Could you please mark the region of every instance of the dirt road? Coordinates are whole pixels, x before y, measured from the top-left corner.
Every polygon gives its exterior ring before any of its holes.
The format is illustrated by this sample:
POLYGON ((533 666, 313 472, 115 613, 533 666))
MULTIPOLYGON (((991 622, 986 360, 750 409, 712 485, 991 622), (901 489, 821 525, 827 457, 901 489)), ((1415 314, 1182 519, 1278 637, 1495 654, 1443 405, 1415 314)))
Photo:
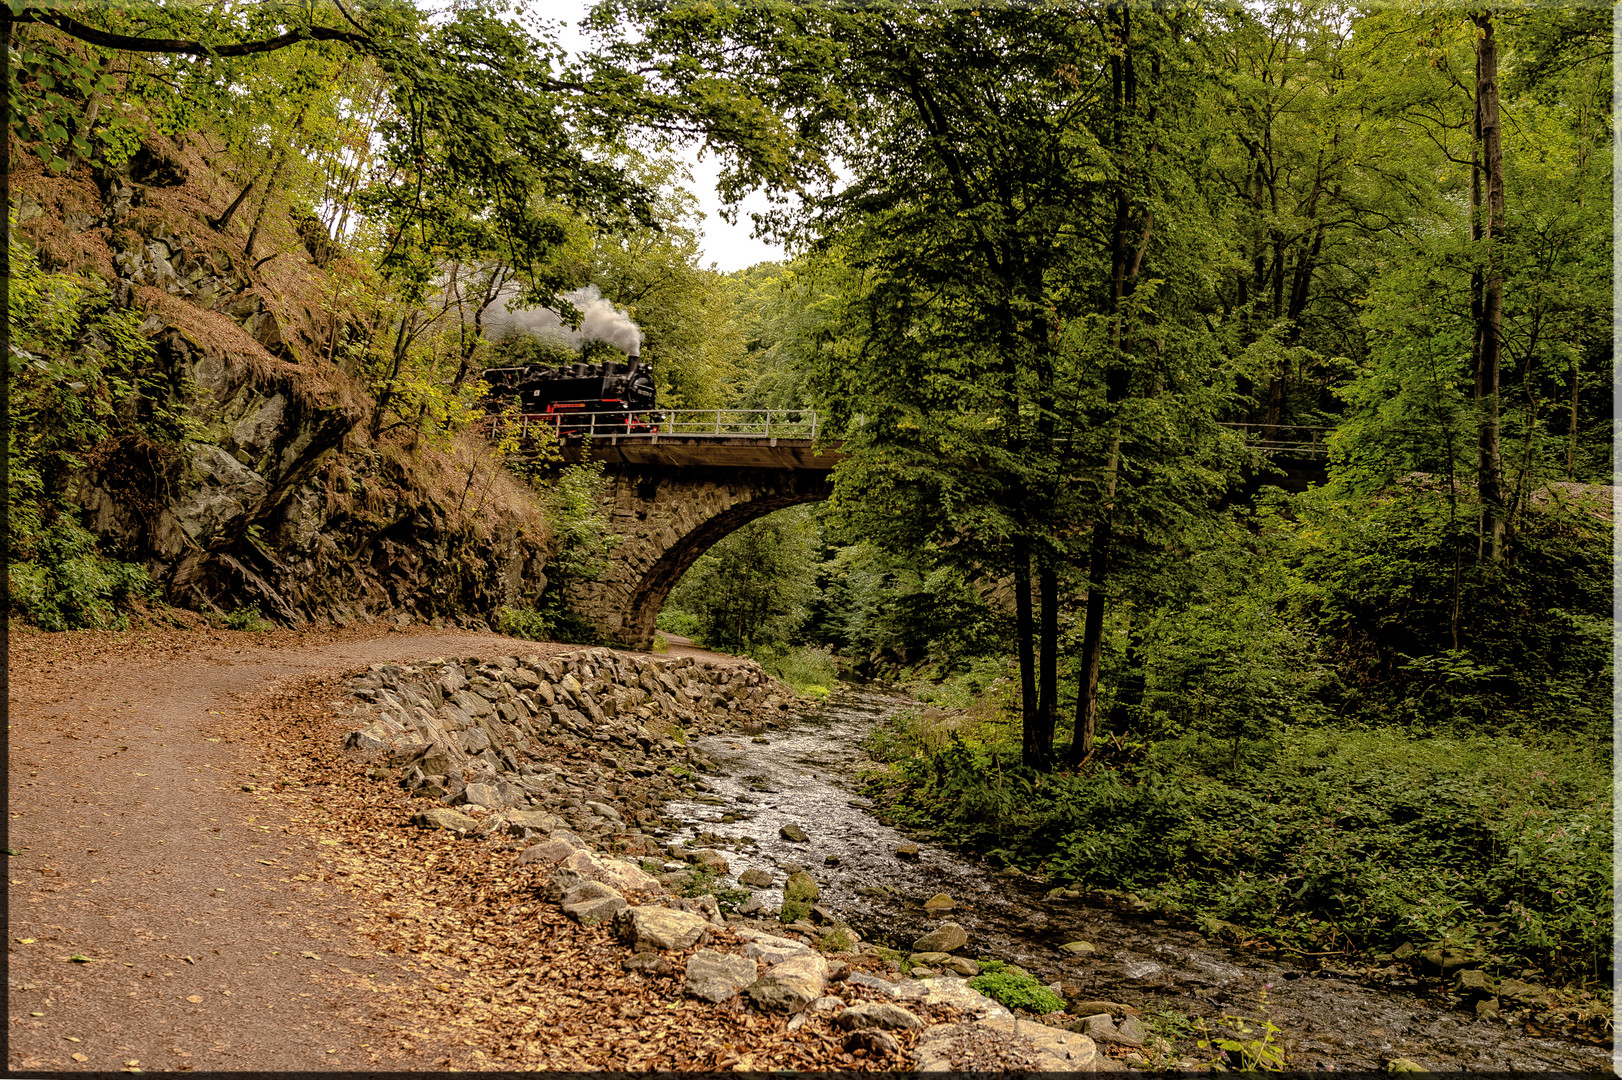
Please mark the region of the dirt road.
POLYGON ((262 775, 257 746, 234 729, 231 717, 257 697, 316 674, 357 669, 373 662, 568 650, 490 634, 371 628, 342 631, 138 631, 126 633, 14 634, 10 643, 8 851, 9 1069, 389 1070, 443 1068, 446 1058, 432 1039, 406 1039, 370 1005, 375 996, 419 978, 353 932, 354 913, 314 858, 319 839, 287 823, 284 804, 261 794, 280 778, 262 775))

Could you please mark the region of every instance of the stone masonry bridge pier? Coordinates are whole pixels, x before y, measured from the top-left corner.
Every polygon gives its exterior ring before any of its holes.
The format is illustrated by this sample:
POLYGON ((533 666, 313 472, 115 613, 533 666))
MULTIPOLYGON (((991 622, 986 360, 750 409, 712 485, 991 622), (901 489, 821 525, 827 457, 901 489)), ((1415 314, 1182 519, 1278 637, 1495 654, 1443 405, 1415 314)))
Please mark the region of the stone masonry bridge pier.
POLYGON ((566 462, 602 461, 607 485, 603 500, 611 531, 622 538, 601 580, 571 584, 565 593, 572 608, 606 639, 629 648, 647 650, 653 646, 656 616, 673 586, 704 551, 732 531, 764 515, 794 505, 825 500, 832 493, 831 472, 841 457, 836 447, 816 449, 813 438, 724 433, 599 435, 587 441, 566 441, 561 448, 566 462))

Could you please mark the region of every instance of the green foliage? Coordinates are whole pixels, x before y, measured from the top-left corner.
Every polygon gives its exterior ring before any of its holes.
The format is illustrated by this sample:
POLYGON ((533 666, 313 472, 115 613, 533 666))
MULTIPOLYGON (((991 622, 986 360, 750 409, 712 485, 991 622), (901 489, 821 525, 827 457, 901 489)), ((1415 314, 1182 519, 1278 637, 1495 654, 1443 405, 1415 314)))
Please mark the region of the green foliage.
POLYGON ((1005 971, 980 974, 968 980, 968 986, 1011 1009, 1018 1009, 1040 1015, 1063 1010, 1064 1001, 1032 976, 1005 971))
POLYGON ((693 638, 704 646, 733 653, 747 653, 758 647, 781 648, 792 640, 806 616, 806 605, 814 594, 812 558, 818 531, 809 508, 790 508, 749 523, 720 540, 698 558, 671 593, 665 609, 696 616, 693 638))
POLYGON ((1486 726, 1531 737, 1548 730, 1580 731, 1609 727, 1611 675, 1611 524, 1605 511, 1590 501, 1549 489, 1519 519, 1508 564, 1478 563, 1459 549, 1473 550, 1473 513, 1454 515, 1446 493, 1415 483, 1367 497, 1339 496, 1333 489, 1299 501, 1299 544, 1283 553, 1297 567, 1289 601, 1314 625, 1346 688, 1345 712, 1369 724, 1400 723, 1421 731, 1467 732, 1486 726))
POLYGON ((550 640, 550 624, 546 616, 538 610, 503 606, 497 613, 496 628, 499 632, 506 635, 540 641, 550 640))
POLYGON ((7 437, 10 553, 8 602, 10 609, 48 630, 123 626, 132 599, 156 597, 155 587, 144 568, 101 553, 93 536, 83 528, 71 483, 93 450, 140 454, 165 463, 173 446, 195 429, 184 405, 187 388, 174 386, 153 371, 151 346, 140 332, 140 315, 113 305, 103 283, 71 275, 45 272, 14 229, 9 233, 9 325, 11 352, 6 365, 11 414, 7 437))
POLYGON ((1575 980, 1607 979, 1610 968, 1611 814, 1607 745, 1573 741, 1540 749, 1507 737, 1417 738, 1397 730, 1356 731, 1326 727, 1280 733, 1273 754, 1246 773, 1208 772, 1197 735, 1160 743, 1136 766, 1046 777, 1013 767, 1011 748, 958 732, 930 756, 902 758, 879 785, 900 824, 933 828, 967 846, 1084 886, 1126 889, 1171 909, 1237 922, 1304 952, 1344 948, 1387 951, 1405 942, 1467 946, 1508 971, 1531 964, 1575 980))
POLYGON ((1203 1049, 1214 1049, 1222 1052, 1224 1058, 1216 1067, 1244 1071, 1283 1071, 1287 1065, 1280 1028, 1267 1016, 1267 996, 1264 988, 1260 993, 1258 1003, 1261 1019, 1254 1020, 1234 1015, 1224 1015, 1221 1020, 1232 1028, 1234 1036, 1217 1035, 1202 1029, 1202 1037, 1196 1044, 1203 1049))
POLYGON ((221 620, 222 625, 227 629, 258 632, 270 629, 272 624, 263 619, 258 604, 249 604, 234 609, 224 614, 221 620))
POLYGON ((607 567, 607 560, 621 539, 610 528, 608 518, 599 501, 606 486, 601 462, 564 467, 555 477, 545 492, 547 513, 554 537, 554 551, 548 564, 549 580, 585 581, 596 580, 607 567))
POLYGON ((8 566, 10 609, 48 632, 81 628, 122 630, 128 623, 123 609, 136 597, 155 598, 157 590, 146 571, 136 564, 110 559, 97 552, 95 537, 65 517, 28 537, 27 557, 8 566))
POLYGON ((758 648, 751 653, 767 673, 787 684, 798 694, 820 698, 828 697, 830 687, 839 684, 838 667, 830 651, 825 648, 801 646, 782 650, 766 647, 758 648))

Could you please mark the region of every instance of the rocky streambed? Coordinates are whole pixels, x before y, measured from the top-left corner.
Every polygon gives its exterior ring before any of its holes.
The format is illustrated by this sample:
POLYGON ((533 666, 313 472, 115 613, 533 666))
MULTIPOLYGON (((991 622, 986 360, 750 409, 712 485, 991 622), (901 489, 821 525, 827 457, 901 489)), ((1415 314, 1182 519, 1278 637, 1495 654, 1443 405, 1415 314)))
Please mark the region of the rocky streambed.
POLYGON ((819 883, 819 917, 847 920, 864 938, 908 953, 917 938, 948 919, 965 927, 970 939, 953 960, 988 956, 1023 968, 1063 992, 1071 1026, 1086 1031, 1131 1065, 1190 1068, 1210 1063, 1215 1053, 1196 1044, 1210 1035, 1279 1049, 1292 1070, 1371 1070, 1414 1063, 1431 1070, 1591 1073, 1612 1071, 1609 1048, 1532 1032, 1526 1016, 1507 998, 1498 1017, 1479 1015, 1456 996, 1394 991, 1310 957, 1274 959, 1224 947, 1191 930, 1110 906, 1131 900, 1067 893, 912 839, 881 823, 856 793, 856 773, 865 762, 860 739, 883 717, 909 703, 893 695, 846 689, 823 708, 798 713, 790 723, 711 734, 692 746, 718 767, 694 796, 665 803, 664 814, 681 825, 668 839, 691 848, 724 851, 729 869, 722 882, 763 882, 740 907, 770 910, 783 902, 782 885, 789 871, 804 868, 819 883))

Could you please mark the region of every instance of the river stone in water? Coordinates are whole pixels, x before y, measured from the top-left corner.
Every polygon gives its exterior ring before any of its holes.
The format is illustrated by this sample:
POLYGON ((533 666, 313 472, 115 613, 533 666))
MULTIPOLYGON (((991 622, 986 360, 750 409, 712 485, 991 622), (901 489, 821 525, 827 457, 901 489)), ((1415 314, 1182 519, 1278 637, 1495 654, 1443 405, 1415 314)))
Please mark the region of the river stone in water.
POLYGON ((793 823, 788 823, 781 827, 780 834, 783 838, 792 842, 804 843, 809 842, 809 837, 801 827, 793 823))
POLYGON ((707 949, 700 949, 686 962, 685 985, 687 992, 713 1003, 718 1003, 732 998, 757 978, 756 962, 748 957, 722 953, 707 949))
POLYGON ((1096 952, 1096 947, 1092 943, 1081 940, 1066 943, 1060 946, 1061 951, 1076 956, 1086 955, 1096 952))
POLYGON ((708 920, 694 913, 674 911, 658 906, 628 907, 615 915, 614 926, 622 942, 638 952, 689 948, 707 936, 708 920))
POLYGON ((760 868, 752 868, 743 872, 738 879, 740 885, 750 888, 769 888, 773 883, 773 876, 767 871, 760 868))
POLYGON ((696 849, 686 853, 687 860, 698 869, 712 873, 723 875, 729 873, 730 867, 726 860, 719 852, 712 849, 696 849))
POLYGON ((898 858, 905 859, 915 860, 919 858, 920 849, 916 843, 902 843, 896 848, 894 853, 898 858))
POLYGON ((783 887, 783 903, 780 917, 783 922, 790 923, 800 920, 809 915, 812 904, 820 898, 820 891, 815 881, 803 870, 798 870, 789 876, 783 887))
POLYGON ((934 895, 924 902, 924 909, 926 913, 933 916, 943 912, 953 910, 957 905, 950 895, 943 892, 934 895))
POLYGON ((805 952, 778 963, 747 988, 747 994, 758 1007, 772 1011, 798 1013, 813 1001, 821 997, 826 988, 828 968, 825 958, 816 953, 805 952))
POLYGON ((941 926, 917 939, 913 944, 913 951, 921 953, 936 952, 949 953, 968 945, 968 934, 962 926, 953 922, 945 922, 941 926))

